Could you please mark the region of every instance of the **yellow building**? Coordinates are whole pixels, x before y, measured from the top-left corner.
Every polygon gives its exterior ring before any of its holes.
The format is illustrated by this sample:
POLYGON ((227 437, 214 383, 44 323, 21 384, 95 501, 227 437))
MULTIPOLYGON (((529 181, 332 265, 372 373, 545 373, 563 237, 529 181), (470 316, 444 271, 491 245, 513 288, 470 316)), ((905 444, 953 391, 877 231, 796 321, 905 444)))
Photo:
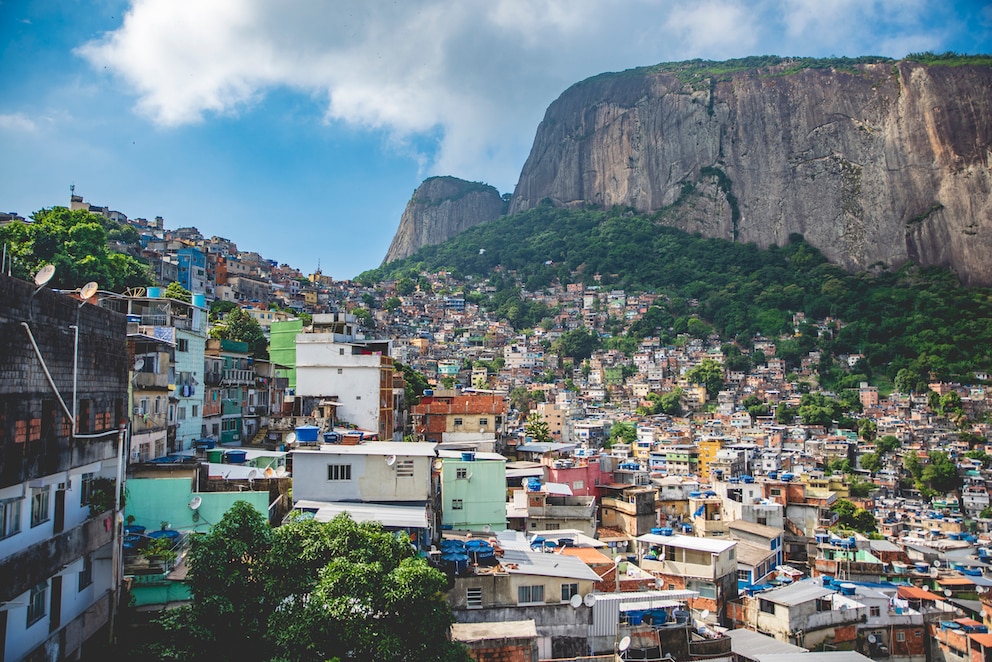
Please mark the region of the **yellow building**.
POLYGON ((704 480, 710 480, 710 463, 716 460, 718 452, 722 449, 725 443, 724 439, 714 437, 701 440, 696 443, 698 450, 698 466, 700 477, 704 480))

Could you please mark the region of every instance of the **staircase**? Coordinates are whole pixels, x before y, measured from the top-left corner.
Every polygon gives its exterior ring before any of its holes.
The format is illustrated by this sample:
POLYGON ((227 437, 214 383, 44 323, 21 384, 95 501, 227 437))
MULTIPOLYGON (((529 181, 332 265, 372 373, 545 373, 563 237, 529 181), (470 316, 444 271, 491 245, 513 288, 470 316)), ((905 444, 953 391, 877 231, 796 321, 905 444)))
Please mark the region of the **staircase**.
POLYGON ((251 439, 248 445, 255 446, 260 446, 266 444, 268 439, 269 427, 267 426, 262 426, 258 431, 251 439))

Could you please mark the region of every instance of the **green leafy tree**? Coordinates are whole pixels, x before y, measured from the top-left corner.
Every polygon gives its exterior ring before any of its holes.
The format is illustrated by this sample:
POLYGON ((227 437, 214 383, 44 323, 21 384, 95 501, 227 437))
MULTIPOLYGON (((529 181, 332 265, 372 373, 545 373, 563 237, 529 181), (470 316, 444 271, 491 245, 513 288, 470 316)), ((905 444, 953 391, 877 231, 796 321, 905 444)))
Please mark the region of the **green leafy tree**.
POLYGON ((881 470, 882 466, 881 456, 877 453, 870 452, 862 454, 859 460, 862 469, 874 474, 881 470))
POLYGON ((51 264, 57 268, 49 286, 61 289, 76 289, 91 281, 97 282, 103 290, 121 292, 130 287, 150 286, 152 282, 148 268, 132 256, 108 249, 107 227, 120 228, 119 224, 82 209, 71 211, 63 206, 40 210, 32 215, 32 224, 15 221, 0 227, 0 244, 6 244, 12 275, 28 280, 44 265, 51 264))
POLYGON ((595 332, 585 327, 579 328, 566 332, 555 342, 554 349, 557 354, 564 357, 570 357, 576 360, 583 360, 588 359, 599 345, 599 339, 595 332))
POLYGON ((178 281, 174 281, 169 283, 165 290, 165 294, 166 298, 173 299, 187 303, 191 303, 192 299, 192 293, 184 287, 178 281))
POLYGON ((775 412, 775 422, 781 425, 791 425, 798 414, 798 408, 782 403, 777 405, 775 412))
POLYGON ((250 355, 256 358, 263 359, 268 358, 268 342, 257 320, 244 310, 236 307, 224 317, 223 322, 216 325, 211 331, 212 337, 248 343, 250 355))
POLYGON ((866 418, 858 420, 858 430, 860 438, 869 442, 874 441, 877 435, 877 423, 871 419, 866 418))
POLYGON ((374 326, 374 319, 372 313, 368 308, 356 307, 350 311, 363 326, 368 329, 372 329, 374 326))
POLYGON ((611 427, 609 434, 609 438, 611 442, 618 441, 628 444, 632 444, 636 442, 637 438, 637 431, 634 423, 622 421, 615 421, 611 427))
POLYGON ((935 494, 946 494, 958 490, 962 484, 962 480, 958 475, 956 464, 945 451, 931 451, 928 461, 922 470, 919 481, 926 489, 935 494))
POLYGON ((553 439, 548 424, 538 412, 534 411, 529 416, 524 427, 527 436, 531 437, 534 442, 541 443, 545 443, 553 441, 553 439))
POLYGON ((838 521, 837 526, 844 529, 856 531, 862 533, 868 533, 877 531, 877 523, 873 515, 865 509, 857 506, 852 502, 846 499, 838 499, 830 509, 838 514, 838 521))
POLYGON ((886 435, 880 438, 875 441, 876 451, 880 454, 890 453, 900 446, 898 438, 893 435, 886 435))
POLYGON ((688 382, 704 385, 709 399, 715 398, 724 385, 723 374, 723 368, 721 364, 713 359, 706 358, 698 365, 688 371, 685 376, 688 382))

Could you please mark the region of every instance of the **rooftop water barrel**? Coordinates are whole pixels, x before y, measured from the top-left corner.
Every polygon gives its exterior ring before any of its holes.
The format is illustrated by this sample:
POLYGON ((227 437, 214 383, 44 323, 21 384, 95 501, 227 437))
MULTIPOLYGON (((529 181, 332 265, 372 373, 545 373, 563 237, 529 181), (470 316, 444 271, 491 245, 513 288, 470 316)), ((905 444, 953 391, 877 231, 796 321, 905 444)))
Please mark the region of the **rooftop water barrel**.
POLYGON ((214 448, 216 444, 213 439, 205 438, 205 439, 194 440, 194 446, 196 450, 200 450, 204 451, 209 450, 214 448))
POLYGON ((341 439, 341 435, 336 432, 327 432, 323 434, 324 443, 329 444, 335 444, 340 443, 341 439))
POLYGON ((172 529, 165 529, 161 530, 153 531, 148 534, 148 538, 161 539, 163 538, 173 542, 177 541, 180 536, 180 532, 172 529))
POLYGON ((929 564, 922 562, 916 562, 915 567, 916 571, 920 573, 927 573, 929 570, 929 564))
POLYGON ((628 621, 630 625, 638 625, 642 624, 644 612, 638 610, 627 612, 628 617, 628 621))
POLYGON ((147 294, 148 298, 161 298, 161 291, 162 291, 160 287, 147 287, 147 294))
POLYGON ((782 481, 787 482, 791 481, 794 477, 795 477, 793 473, 783 473, 781 476, 782 481))
POLYGON ((431 397, 435 394, 434 393, 433 389, 424 389, 423 394, 424 397, 431 397))
POLYGON ((298 442, 314 442, 318 441, 319 426, 300 426, 295 428, 298 442))
POLYGON ((223 449, 213 449, 206 452, 208 462, 213 463, 222 463, 225 452, 223 449))
POLYGON ((686 610, 679 608, 673 611, 672 615, 677 623, 682 624, 688 623, 691 617, 691 613, 686 610))
POLYGON ((672 536, 673 534, 673 529, 670 527, 662 527, 660 531, 660 535, 665 536, 672 536))
POLYGON ((776 471, 771 471, 769 472, 768 473, 768 477, 773 480, 778 478, 778 472, 776 471))
POLYGON ((752 476, 748 475, 742 475, 741 478, 742 482, 749 484, 754 483, 754 479, 752 476))
POLYGON ((845 596, 854 596, 856 593, 856 585, 849 583, 844 583, 840 585, 841 594, 845 596))
POLYGON ((823 575, 822 578, 822 582, 823 586, 827 587, 832 586, 834 577, 827 575, 823 575))
POLYGON ((471 462, 475 461, 475 451, 467 451, 461 453, 461 460, 467 462, 471 462))
POLYGON ((230 464, 242 464, 246 462, 247 456, 247 452, 242 450, 227 450, 226 455, 227 459, 230 464))
POLYGON ((654 535, 662 535, 662 528, 660 527, 655 527, 651 528, 650 533, 654 535))
POLYGON ((701 492, 699 491, 695 491, 695 490, 689 492, 689 497, 692 498, 697 498, 701 496, 701 492))
POLYGON ((205 294, 192 294, 192 305, 201 308, 206 308, 205 294))

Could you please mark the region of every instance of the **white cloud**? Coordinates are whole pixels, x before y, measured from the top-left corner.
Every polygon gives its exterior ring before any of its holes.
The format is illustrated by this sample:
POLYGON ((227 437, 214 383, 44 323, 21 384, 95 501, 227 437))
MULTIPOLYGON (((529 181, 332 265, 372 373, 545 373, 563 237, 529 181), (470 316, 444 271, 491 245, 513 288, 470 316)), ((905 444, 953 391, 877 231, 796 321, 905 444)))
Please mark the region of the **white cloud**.
POLYGON ((696 57, 718 59, 755 54, 808 55, 856 55, 873 52, 882 20, 912 33, 924 0, 688 0, 678 2, 655 0, 409 0, 389 4, 368 0, 300 0, 289 4, 255 0, 204 1, 200 0, 134 0, 120 28, 77 49, 97 70, 108 69, 134 91, 137 110, 160 126, 177 126, 244 111, 275 88, 289 88, 325 101, 323 116, 328 121, 386 131, 393 144, 409 150, 422 136, 439 135, 436 149, 416 157, 428 164, 425 174, 439 173, 489 181, 504 189, 513 185, 538 123, 548 104, 570 84, 600 72, 696 57))
POLYGON ((14 113, 12 114, 0 114, 0 130, 15 132, 33 132, 37 130, 37 124, 30 118, 22 113, 14 113))

